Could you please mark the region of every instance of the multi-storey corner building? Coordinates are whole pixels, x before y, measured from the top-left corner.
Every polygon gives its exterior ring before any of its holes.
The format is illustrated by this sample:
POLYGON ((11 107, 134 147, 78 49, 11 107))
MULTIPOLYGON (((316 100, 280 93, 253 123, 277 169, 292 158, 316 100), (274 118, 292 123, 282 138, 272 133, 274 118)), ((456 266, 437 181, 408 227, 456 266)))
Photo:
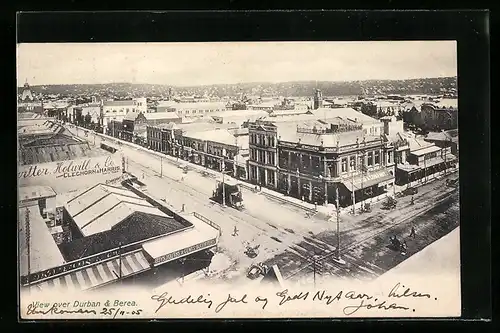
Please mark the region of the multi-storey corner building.
POLYGON ((355 192, 355 202, 381 194, 394 183, 394 177, 387 168, 387 149, 383 137, 365 134, 362 124, 353 120, 339 118, 326 121, 311 120, 298 123, 258 121, 249 125, 250 141, 249 177, 252 182, 313 203, 326 204, 336 201, 336 187, 339 194, 339 202, 343 207, 352 204, 352 192, 355 192))

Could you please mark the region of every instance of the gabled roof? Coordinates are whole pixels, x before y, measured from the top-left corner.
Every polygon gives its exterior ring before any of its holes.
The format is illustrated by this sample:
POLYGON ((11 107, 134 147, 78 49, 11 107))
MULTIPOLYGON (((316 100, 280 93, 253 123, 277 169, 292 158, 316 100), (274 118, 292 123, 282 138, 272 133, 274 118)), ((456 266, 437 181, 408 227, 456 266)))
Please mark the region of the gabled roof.
POLYGON ((127 189, 103 184, 97 184, 97 185, 85 190, 67 202, 66 209, 84 236, 88 236, 110 230, 132 214, 136 212, 141 212, 152 215, 163 217, 168 216, 142 198, 127 189))

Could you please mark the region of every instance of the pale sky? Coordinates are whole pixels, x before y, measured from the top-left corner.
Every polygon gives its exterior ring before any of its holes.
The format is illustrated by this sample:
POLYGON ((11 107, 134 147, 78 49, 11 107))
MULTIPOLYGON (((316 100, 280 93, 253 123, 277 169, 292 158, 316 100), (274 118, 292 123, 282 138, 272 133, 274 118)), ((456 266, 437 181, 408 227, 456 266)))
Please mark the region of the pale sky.
POLYGON ((250 82, 279 82, 308 80, 329 81, 347 81, 377 79, 401 79, 452 76, 457 76, 456 41, 383 41, 379 42, 238 42, 226 43, 77 43, 17 44, 17 70, 19 87, 27 80, 31 85, 52 84, 74 84, 124 82, 162 84, 180 86, 250 82))

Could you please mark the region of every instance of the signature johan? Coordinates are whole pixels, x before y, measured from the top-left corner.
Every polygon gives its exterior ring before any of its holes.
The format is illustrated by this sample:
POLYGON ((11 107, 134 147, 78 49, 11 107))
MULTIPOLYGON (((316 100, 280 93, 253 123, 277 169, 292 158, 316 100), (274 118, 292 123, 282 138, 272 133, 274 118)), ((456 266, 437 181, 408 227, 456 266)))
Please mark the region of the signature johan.
MULTIPOLYGON (((380 301, 372 296, 367 295, 363 295, 359 304, 357 305, 352 305, 344 307, 343 312, 346 315, 351 315, 355 313, 359 310, 363 308, 370 310, 371 309, 386 310, 384 311, 393 310, 401 310, 405 311, 410 310, 410 308, 390 301, 384 300, 380 301)), ((408 287, 406 287, 400 283, 397 283, 390 291, 387 298, 395 298, 399 299, 410 298, 424 298, 429 299, 431 298, 430 294, 413 291, 408 287)))

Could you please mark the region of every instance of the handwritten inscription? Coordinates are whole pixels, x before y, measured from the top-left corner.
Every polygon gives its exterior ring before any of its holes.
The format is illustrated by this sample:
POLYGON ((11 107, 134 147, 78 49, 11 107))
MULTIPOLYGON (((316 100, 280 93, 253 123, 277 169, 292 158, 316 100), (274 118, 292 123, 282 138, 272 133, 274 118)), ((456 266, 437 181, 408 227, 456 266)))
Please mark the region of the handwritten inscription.
POLYGON ((217 313, 223 310, 226 306, 226 305, 230 303, 239 304, 239 303, 246 304, 248 303, 246 297, 247 299, 247 294, 244 294, 242 297, 238 298, 232 297, 229 293, 228 296, 226 300, 221 303, 215 308, 215 312, 217 313))
MULTIPOLYGON (((381 299, 382 296, 376 296, 366 293, 353 290, 343 291, 332 293, 326 290, 322 290, 312 293, 308 291, 291 292, 290 290, 286 289, 277 292, 271 297, 264 295, 256 296, 253 300, 264 311, 269 305, 282 306, 293 303, 312 302, 322 303, 326 305, 337 304, 342 304, 343 308, 343 314, 347 316, 353 315, 361 309, 372 310, 397 311, 406 311, 411 309, 408 306, 391 301, 390 298, 431 298, 430 294, 413 291, 409 288, 397 283, 390 291, 386 299, 381 299)), ((160 295, 155 295, 150 298, 160 303, 156 311, 157 312, 166 305, 193 304, 202 303, 207 305, 208 309, 217 303, 208 296, 195 296, 189 295, 186 297, 176 298, 166 292, 160 295)), ((249 304, 248 295, 239 296, 232 294, 228 294, 223 301, 214 307, 216 314, 222 311, 230 304, 249 304)))
POLYGON ((288 302, 296 300, 306 300, 309 295, 309 292, 304 293, 302 292, 298 293, 300 294, 288 295, 288 290, 286 289, 282 291, 277 293, 276 292, 276 296, 280 297, 279 305, 282 305, 288 302))
POLYGON ((386 304, 385 300, 379 303, 369 303, 364 300, 361 300, 360 304, 356 305, 348 306, 344 307, 343 312, 344 314, 348 316, 353 314, 362 308, 365 308, 369 310, 371 309, 392 310, 409 310, 409 308, 404 306, 397 305, 396 303, 386 304))
POLYGON ((419 292, 413 291, 408 287, 405 290, 405 286, 400 283, 397 283, 391 290, 388 295, 389 297, 402 298, 408 297, 423 298, 431 298, 430 294, 424 293, 423 294, 419 292), (403 290, 402 292, 401 294, 401 290, 403 290))
POLYGON ((206 297, 202 295, 195 297, 189 295, 180 299, 176 299, 172 296, 167 293, 169 292, 165 292, 160 295, 154 295, 150 298, 160 303, 158 307, 155 312, 156 313, 166 305, 169 304, 177 305, 182 304, 207 304, 207 308, 211 308, 213 304, 212 300, 209 300, 210 294, 206 297))
MULTIPOLYGON (((200 306, 206 309, 210 309, 214 312, 229 314, 240 311, 246 307, 251 307, 263 310, 268 310, 270 306, 275 309, 282 307, 309 307, 313 309, 323 306, 331 306, 345 316, 366 314, 366 311, 377 311, 390 312, 388 316, 398 316, 397 312, 411 311, 415 312, 414 308, 404 302, 413 299, 425 301, 431 299, 438 300, 427 293, 419 291, 397 282, 387 293, 381 292, 375 294, 353 290, 338 290, 333 292, 326 290, 313 291, 285 289, 267 294, 252 295, 247 293, 233 291, 230 293, 213 295, 209 294, 178 294, 168 291, 150 296, 153 306, 154 313, 161 315, 161 310, 165 310, 169 307, 181 306, 182 312, 188 306, 200 306)), ((77 301, 48 303, 41 301, 31 302, 26 309, 27 316, 42 315, 84 314, 109 317, 114 318, 126 315, 139 315, 143 314, 143 308, 139 309, 136 301, 130 300, 109 300, 105 302, 82 300, 77 301)))
POLYGON ((40 315, 44 316, 49 315, 81 314, 111 317, 114 318, 128 315, 139 316, 143 311, 143 309, 136 309, 137 303, 133 301, 114 300, 114 301, 107 300, 102 308, 100 301, 85 301, 63 302, 56 302, 52 303, 36 301, 29 304, 26 309, 26 316, 40 315))

